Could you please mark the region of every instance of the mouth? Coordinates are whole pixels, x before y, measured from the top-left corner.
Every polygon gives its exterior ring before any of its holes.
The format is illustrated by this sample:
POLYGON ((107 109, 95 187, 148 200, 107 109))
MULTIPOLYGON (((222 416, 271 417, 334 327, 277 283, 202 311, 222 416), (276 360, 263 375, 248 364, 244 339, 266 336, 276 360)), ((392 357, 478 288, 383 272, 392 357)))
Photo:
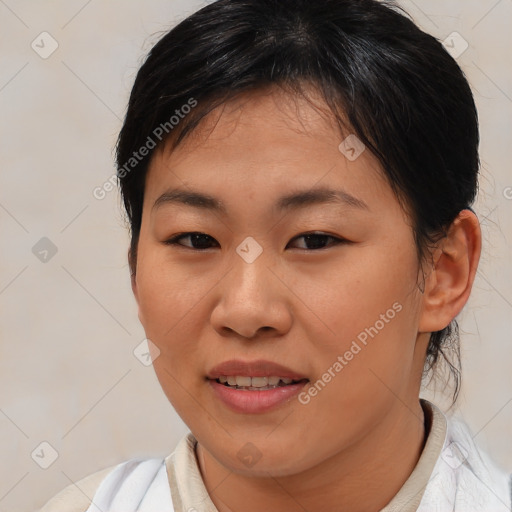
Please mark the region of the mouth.
POLYGON ((275 376, 257 376, 259 377, 223 375, 215 379, 210 379, 226 387, 237 390, 256 391, 262 391, 275 389, 281 387, 291 386, 296 384, 309 382, 309 379, 305 378, 301 379, 293 379, 285 377, 275 376))
POLYGON ((306 376, 292 369, 275 362, 261 359, 248 361, 239 359, 235 359, 223 362, 210 369, 206 376, 206 381, 213 392, 213 396, 234 412, 245 414, 250 413, 264 413, 285 405, 290 404, 293 398, 300 393, 309 381, 306 376))
POLYGON ((291 405, 293 399, 302 392, 309 380, 305 378, 298 380, 276 376, 264 377, 234 376, 221 376, 214 379, 209 377, 207 380, 214 397, 231 410, 240 414, 261 414, 269 412, 279 407, 283 407, 287 404, 291 405))

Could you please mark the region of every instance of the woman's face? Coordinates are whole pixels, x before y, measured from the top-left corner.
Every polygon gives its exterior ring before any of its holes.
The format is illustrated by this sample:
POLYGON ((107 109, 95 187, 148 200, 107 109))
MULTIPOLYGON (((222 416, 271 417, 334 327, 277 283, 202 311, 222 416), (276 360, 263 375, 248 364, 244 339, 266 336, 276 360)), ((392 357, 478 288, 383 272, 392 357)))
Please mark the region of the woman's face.
MULTIPOLYGON (((360 156, 352 138, 339 148, 343 140, 334 124, 305 101, 275 91, 271 94, 253 94, 229 103, 207 119, 173 151, 163 147, 153 155, 147 175, 134 290, 146 336, 160 351, 153 365, 166 396, 203 447, 227 468, 241 473, 283 475, 304 471, 355 444, 381 426, 384 419, 416 405, 428 334, 418 334, 422 310, 422 296, 417 287, 418 265, 412 230, 373 156, 365 149, 360 156), (232 390, 207 378, 216 365, 234 359, 246 362, 264 360, 280 364, 308 382, 275 391, 232 390), (182 202, 174 191, 210 196, 225 209, 213 209, 211 199, 182 202), (274 397, 283 392, 286 398, 268 407, 255 394, 274 397), (198 238, 185 235, 173 245, 165 243, 177 235, 190 232, 205 234, 198 238), (327 200, 315 192, 321 189, 344 192, 327 200), (228 394, 239 406, 222 400, 228 394), (256 464, 249 463, 250 457, 259 459, 256 464)), ((275 369, 259 375, 284 376, 275 369)), ((232 370, 225 374, 239 376, 244 370, 232 370)))

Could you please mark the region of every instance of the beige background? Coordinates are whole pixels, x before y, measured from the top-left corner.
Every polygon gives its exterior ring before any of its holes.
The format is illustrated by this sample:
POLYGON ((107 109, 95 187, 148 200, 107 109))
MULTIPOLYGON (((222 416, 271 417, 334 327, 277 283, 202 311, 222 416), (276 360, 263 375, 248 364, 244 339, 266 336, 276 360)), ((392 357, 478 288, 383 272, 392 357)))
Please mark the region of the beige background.
MULTIPOLYGON (((34 510, 68 484, 100 469, 136 456, 163 456, 171 452, 187 429, 165 398, 151 368, 143 365, 132 352, 144 338, 130 287, 126 256, 128 239, 116 190, 100 202, 91 193, 115 172, 112 152, 133 80, 143 57, 163 32, 203 4, 197 1, 159 0, 142 1, 110 0, 36 1, 0 0, 0 105, 1 112, 0 243, 0 512, 34 510), (49 32, 60 46, 45 60, 30 47, 43 30, 49 32), (32 251, 43 236, 51 240, 58 252, 43 263, 32 251), (59 456, 46 471, 35 462, 49 463, 52 451, 39 443, 48 442, 59 456)), ((512 267, 512 177, 509 152, 512 147, 512 73, 510 63, 512 44, 512 0, 405 0, 401 3, 423 29, 443 40, 456 30, 470 46, 458 59, 473 88, 480 113, 482 173, 477 212, 482 222, 484 250, 472 297, 460 317, 463 343, 464 384, 458 411, 474 431, 477 441, 505 468, 512 472, 512 378, 511 365, 512 267)), ((433 399, 442 405, 442 395, 433 399)))

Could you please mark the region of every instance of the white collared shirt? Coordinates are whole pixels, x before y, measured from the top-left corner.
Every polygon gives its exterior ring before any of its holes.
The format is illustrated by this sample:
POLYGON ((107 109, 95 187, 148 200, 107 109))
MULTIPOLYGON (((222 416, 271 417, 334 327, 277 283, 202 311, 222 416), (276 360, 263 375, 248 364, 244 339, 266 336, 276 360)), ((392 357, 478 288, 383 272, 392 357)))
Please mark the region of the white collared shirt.
MULTIPOLYGON (((396 495, 380 512, 511 512, 512 479, 510 475, 498 468, 475 444, 466 426, 460 422, 450 420, 434 405, 422 398, 421 402, 429 428, 426 443, 414 470, 396 495)), ((180 441, 172 454, 164 459, 133 459, 94 474, 66 488, 43 507, 39 512, 153 512, 218 512, 205 487, 196 458, 197 439, 189 431, 180 441)))

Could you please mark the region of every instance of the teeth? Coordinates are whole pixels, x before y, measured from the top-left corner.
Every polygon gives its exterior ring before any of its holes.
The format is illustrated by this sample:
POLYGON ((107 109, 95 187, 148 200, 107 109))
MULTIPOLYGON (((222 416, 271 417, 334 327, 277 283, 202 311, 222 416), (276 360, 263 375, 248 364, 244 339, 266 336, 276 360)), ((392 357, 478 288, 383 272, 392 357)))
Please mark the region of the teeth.
POLYGON ((244 376, 243 381, 239 381, 240 377, 236 377, 237 383, 238 386, 260 387, 264 387, 268 385, 268 377, 245 377, 244 376), (241 383, 241 382, 245 382, 246 383, 241 383))
POLYGON ((238 386, 248 387, 251 386, 251 381, 252 381, 251 377, 245 376, 238 376, 236 377, 235 378, 237 387, 238 386))
POLYGON ((223 384, 227 384, 231 386, 247 387, 262 388, 270 386, 273 387, 277 386, 281 380, 284 385, 292 384, 293 380, 294 379, 275 376, 265 377, 234 376, 220 376, 219 381, 223 384))

